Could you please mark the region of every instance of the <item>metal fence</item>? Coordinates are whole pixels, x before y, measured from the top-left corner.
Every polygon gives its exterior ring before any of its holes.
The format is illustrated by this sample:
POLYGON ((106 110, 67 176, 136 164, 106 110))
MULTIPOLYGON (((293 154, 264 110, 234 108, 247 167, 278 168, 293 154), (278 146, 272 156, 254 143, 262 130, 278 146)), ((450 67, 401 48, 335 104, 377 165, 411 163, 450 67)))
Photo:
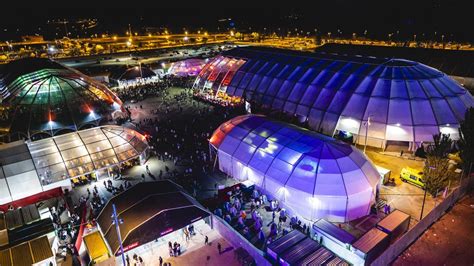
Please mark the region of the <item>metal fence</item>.
POLYGON ((470 179, 466 178, 461 182, 461 185, 453 190, 443 201, 434 208, 421 220, 413 227, 403 235, 395 242, 388 247, 380 256, 371 263, 371 265, 382 266, 388 265, 392 262, 405 250, 419 237, 427 230, 429 226, 435 222, 451 207, 465 194, 469 186, 470 179))
POLYGON ((225 239, 235 248, 241 247, 247 251, 249 255, 253 257, 255 261, 257 266, 269 266, 272 264, 264 258, 264 253, 253 245, 238 232, 219 217, 213 214, 212 218, 213 222, 213 226, 222 236, 225 239))

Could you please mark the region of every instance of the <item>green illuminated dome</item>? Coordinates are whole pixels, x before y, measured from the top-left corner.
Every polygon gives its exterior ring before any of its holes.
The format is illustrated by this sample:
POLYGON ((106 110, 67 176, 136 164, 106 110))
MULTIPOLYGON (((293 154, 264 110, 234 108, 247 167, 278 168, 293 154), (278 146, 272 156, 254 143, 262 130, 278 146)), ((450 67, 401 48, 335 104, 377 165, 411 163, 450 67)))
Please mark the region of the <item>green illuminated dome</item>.
POLYGON ((66 132, 75 131, 87 127, 99 125, 101 122, 108 121, 123 115, 122 108, 122 103, 119 98, 104 85, 75 70, 48 59, 28 58, 11 62, 0 69, 0 135, 9 140, 25 137, 29 138, 42 135, 55 135, 66 132))

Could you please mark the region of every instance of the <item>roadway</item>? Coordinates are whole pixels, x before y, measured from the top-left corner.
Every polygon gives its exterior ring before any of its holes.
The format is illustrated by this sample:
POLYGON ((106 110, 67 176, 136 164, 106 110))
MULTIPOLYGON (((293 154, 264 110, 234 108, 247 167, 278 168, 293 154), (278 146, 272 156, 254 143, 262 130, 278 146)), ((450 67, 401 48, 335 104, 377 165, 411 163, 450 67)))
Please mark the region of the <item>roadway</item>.
POLYGON ((213 44, 211 45, 203 45, 198 48, 194 47, 184 48, 180 47, 173 49, 162 48, 151 51, 143 51, 104 55, 96 55, 85 57, 74 58, 56 59, 69 67, 77 68, 103 66, 135 65, 139 63, 144 64, 151 64, 159 62, 167 62, 188 59, 186 58, 203 57, 209 57, 223 50, 232 48, 232 45, 227 45, 213 44))

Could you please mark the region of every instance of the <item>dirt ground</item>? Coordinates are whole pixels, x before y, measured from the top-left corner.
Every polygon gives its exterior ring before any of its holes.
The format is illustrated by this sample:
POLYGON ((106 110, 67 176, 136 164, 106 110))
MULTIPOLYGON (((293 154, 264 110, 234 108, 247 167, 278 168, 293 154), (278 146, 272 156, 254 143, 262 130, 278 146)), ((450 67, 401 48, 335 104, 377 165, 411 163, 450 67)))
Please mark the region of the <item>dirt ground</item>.
POLYGON ((391 177, 394 178, 397 185, 401 184, 400 175, 402 168, 406 167, 410 167, 414 169, 422 171, 424 165, 424 161, 408 159, 396 156, 386 155, 380 153, 369 149, 367 149, 367 156, 371 159, 373 163, 381 167, 391 170, 391 177))
POLYGON ((474 264, 474 192, 470 196, 465 197, 459 202, 447 213, 435 223, 417 240, 394 261, 393 265, 397 266, 414 265, 454 265, 458 266, 474 264))

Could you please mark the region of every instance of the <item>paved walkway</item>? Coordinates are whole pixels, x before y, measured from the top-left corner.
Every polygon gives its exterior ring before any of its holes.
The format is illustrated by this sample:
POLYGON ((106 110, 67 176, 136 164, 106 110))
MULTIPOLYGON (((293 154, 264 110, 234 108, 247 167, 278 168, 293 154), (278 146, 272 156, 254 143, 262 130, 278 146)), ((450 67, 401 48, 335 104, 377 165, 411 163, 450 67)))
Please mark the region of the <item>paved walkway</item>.
MULTIPOLYGON (((129 252, 128 253, 133 266, 133 253, 142 257, 144 262, 143 266, 154 265, 159 265, 159 257, 161 256, 164 262, 168 262, 172 265, 224 265, 228 266, 235 265, 240 265, 234 257, 233 247, 228 244, 217 231, 212 229, 206 224, 202 223, 195 227, 196 235, 186 242, 184 235, 179 231, 163 237, 156 242, 151 242, 129 252), (182 254, 177 257, 169 257, 168 241, 181 243, 182 254), (218 241, 221 245, 223 250, 229 250, 219 255, 217 248, 218 241), (208 236, 210 244, 207 246, 204 244, 206 234, 208 236), (209 255, 209 260, 207 259, 209 255)), ((121 257, 117 257, 116 264, 122 266, 121 257)))
POLYGON ((171 265, 181 265, 186 266, 190 265, 209 266, 236 266, 241 265, 236 259, 234 255, 234 247, 230 246, 230 244, 222 238, 219 238, 214 241, 208 246, 204 246, 183 256, 178 257, 169 259, 166 261, 171 263, 171 265), (221 243, 224 252, 219 255, 217 248, 217 242, 221 243))

